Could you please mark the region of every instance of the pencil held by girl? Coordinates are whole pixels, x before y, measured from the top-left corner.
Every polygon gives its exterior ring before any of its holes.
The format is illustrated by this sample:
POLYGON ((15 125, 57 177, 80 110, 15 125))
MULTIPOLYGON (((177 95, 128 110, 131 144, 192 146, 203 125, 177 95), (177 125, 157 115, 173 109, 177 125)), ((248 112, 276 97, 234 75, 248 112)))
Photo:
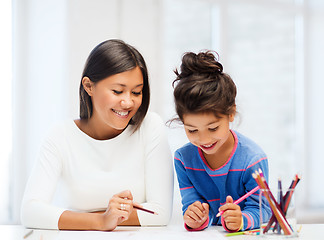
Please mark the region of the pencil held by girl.
MULTIPOLYGON (((178 120, 182 122, 189 142, 175 152, 174 162, 182 198, 183 221, 188 231, 202 230, 211 225, 222 225, 226 231, 233 232, 252 229, 260 227, 259 190, 237 204, 233 202, 258 186, 251 174, 260 167, 268 181, 268 160, 266 155, 258 145, 245 136, 234 130, 230 129, 230 123, 234 121, 236 110, 236 85, 228 74, 224 73, 222 64, 217 60, 217 53, 206 51, 197 54, 192 52, 185 53, 182 59, 180 70, 175 70, 176 78, 173 83, 175 105, 178 118, 172 120, 178 120), (216 216, 219 212, 223 213, 216 216)), ((262 213, 264 221, 268 220, 271 215, 271 211, 268 204, 264 201, 262 213)))

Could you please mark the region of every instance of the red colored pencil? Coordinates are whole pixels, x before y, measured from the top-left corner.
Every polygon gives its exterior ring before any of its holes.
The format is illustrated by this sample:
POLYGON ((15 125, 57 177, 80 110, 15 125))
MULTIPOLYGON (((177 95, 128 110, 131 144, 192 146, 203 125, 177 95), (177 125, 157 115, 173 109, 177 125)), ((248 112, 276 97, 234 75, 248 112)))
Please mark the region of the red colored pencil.
POLYGON ((268 201, 272 210, 272 211, 279 223, 285 234, 286 235, 291 235, 293 232, 288 223, 279 206, 277 202, 273 196, 265 179, 261 170, 260 168, 258 173, 258 171, 257 171, 253 174, 252 175, 260 187, 262 189, 267 191, 264 191, 264 195, 268 201))
POLYGON ((143 211, 156 215, 157 215, 159 214, 155 212, 141 207, 135 206, 133 206, 133 208, 143 211))
MULTIPOLYGON (((281 204, 280 205, 284 208, 282 209, 284 214, 285 216, 291 199, 291 195, 294 193, 291 190, 295 189, 296 186, 300 180, 300 177, 296 174, 290 186, 288 191, 283 198, 283 203, 281 204), (290 195, 289 199, 288 201, 288 197, 290 195)), ((269 221, 266 227, 265 226, 264 233, 265 233, 269 230, 273 223, 276 222, 276 219, 274 215, 273 214, 269 221)))

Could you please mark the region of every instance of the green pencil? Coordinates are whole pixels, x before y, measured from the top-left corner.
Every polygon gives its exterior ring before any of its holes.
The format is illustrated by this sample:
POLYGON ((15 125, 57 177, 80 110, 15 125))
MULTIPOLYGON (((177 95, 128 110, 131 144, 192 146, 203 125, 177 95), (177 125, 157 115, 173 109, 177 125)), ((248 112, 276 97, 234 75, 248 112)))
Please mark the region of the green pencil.
POLYGON ((225 235, 226 237, 240 235, 244 235, 244 232, 235 232, 233 233, 229 233, 225 235))
POLYGON ((240 235, 248 235, 252 234, 250 235, 254 234, 258 235, 258 234, 260 231, 260 229, 253 229, 255 230, 250 230, 238 232, 229 233, 225 235, 226 237, 240 235))

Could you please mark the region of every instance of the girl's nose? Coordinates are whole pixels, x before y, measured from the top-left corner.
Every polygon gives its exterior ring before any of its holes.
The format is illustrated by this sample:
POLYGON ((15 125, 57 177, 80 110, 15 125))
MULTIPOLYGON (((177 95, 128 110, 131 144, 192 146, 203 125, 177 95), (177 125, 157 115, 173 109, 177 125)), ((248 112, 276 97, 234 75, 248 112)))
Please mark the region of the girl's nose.
POLYGON ((210 144, 210 138, 208 134, 202 133, 203 134, 199 134, 199 140, 200 144, 204 145, 205 144, 210 144))

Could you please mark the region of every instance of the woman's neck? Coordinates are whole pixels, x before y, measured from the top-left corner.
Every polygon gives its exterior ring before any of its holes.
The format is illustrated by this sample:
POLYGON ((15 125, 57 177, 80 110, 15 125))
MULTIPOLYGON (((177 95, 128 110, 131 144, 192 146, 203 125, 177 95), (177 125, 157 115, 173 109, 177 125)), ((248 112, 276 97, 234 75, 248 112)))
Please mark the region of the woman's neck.
POLYGON ((101 124, 91 118, 89 119, 80 119, 74 120, 75 124, 77 125, 79 129, 92 138, 96 139, 97 140, 106 140, 111 139, 117 136, 124 131, 124 129, 122 130, 114 129, 109 126, 105 124, 101 124))

